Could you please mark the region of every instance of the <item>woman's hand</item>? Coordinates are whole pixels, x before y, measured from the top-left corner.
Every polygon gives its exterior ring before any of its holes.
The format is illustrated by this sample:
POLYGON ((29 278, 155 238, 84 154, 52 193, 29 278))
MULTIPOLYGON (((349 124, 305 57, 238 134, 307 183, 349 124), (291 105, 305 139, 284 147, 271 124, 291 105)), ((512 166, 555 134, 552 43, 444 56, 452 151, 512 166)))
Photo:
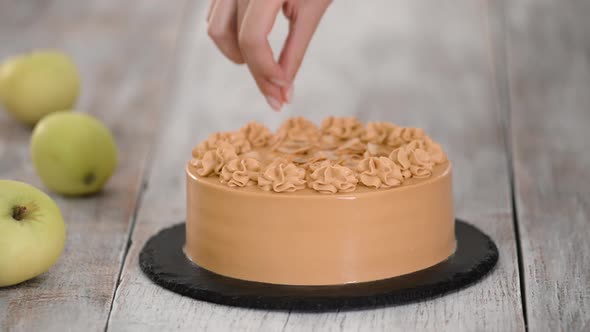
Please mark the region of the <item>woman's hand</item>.
POLYGON ((208 33, 222 53, 231 60, 238 64, 246 63, 258 87, 266 98, 268 103, 275 111, 279 111, 285 102, 290 104, 293 94, 293 81, 300 66, 309 43, 321 19, 331 0, 212 0, 208 16, 208 33), (267 38, 274 24, 276 17, 281 9, 289 21, 289 33, 278 61, 275 60, 267 38))

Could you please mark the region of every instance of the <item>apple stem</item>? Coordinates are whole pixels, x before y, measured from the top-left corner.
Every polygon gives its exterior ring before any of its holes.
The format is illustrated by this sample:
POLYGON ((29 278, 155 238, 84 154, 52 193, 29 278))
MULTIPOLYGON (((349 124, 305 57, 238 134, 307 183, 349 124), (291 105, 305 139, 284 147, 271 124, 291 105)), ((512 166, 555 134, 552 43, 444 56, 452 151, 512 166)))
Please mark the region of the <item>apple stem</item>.
POLYGON ((14 220, 20 221, 24 218, 27 211, 27 208, 24 206, 15 206, 14 208, 13 206, 12 216, 14 220))

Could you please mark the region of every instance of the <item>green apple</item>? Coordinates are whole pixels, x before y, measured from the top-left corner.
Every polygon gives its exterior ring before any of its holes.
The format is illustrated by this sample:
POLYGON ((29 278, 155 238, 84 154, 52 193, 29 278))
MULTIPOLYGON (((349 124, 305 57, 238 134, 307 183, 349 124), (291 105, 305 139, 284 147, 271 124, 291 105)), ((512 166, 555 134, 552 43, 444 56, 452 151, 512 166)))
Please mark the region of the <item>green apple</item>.
POLYGON ((78 97, 80 88, 80 78, 76 66, 68 56, 60 52, 54 51, 40 51, 7 59, 0 68, 0 102, 8 112, 18 119, 30 125, 34 125, 43 117, 51 112, 67 110, 73 108, 78 97))
POLYGON ((0 287, 9 286, 17 284, 35 277, 47 271, 58 259, 64 247, 66 232, 65 225, 59 208, 51 198, 38 189, 25 183, 7 180, 0 180, 0 287))
POLYGON ((117 148, 112 134, 100 121, 89 115, 83 113, 67 112, 56 112, 45 117, 37 124, 33 131, 31 140, 30 151, 35 170, 47 188, 55 192, 66 195, 86 195, 100 191, 112 175, 117 165, 117 148))

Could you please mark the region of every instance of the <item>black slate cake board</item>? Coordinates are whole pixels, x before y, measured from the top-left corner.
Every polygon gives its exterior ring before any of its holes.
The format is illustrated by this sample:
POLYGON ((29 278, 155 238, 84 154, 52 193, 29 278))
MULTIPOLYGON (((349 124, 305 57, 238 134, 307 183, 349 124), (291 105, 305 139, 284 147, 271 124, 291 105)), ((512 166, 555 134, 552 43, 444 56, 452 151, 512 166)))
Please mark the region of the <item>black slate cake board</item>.
POLYGON ((456 224, 457 251, 449 259, 429 268, 409 274, 378 281, 330 286, 294 286, 270 284, 247 281, 221 276, 198 266, 186 258, 182 249, 185 242, 185 224, 181 223, 161 231, 148 240, 140 254, 139 261, 142 271, 155 283, 178 294, 196 299, 224 305, 271 310, 320 311, 345 310, 360 309, 402 304, 420 301, 461 289, 479 280, 492 270, 498 260, 499 253, 492 239, 475 227, 457 219, 456 224))

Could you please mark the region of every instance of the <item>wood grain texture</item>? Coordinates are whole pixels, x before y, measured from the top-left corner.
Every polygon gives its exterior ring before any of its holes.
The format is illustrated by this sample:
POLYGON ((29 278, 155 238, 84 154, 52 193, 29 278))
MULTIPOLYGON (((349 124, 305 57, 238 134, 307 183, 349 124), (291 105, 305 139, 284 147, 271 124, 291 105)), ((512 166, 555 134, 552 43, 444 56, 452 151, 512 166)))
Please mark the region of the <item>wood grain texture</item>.
MULTIPOLYGON (((68 235, 65 251, 56 265, 47 273, 33 280, 11 288, 0 289, 0 331, 104 331, 125 252, 153 135, 158 125, 157 116, 165 105, 159 92, 163 86, 164 76, 171 60, 181 20, 184 1, 163 1, 151 0, 122 1, 2 1, 0 5, 0 58, 38 48, 60 48, 71 54, 81 69, 83 79, 81 99, 78 103, 80 110, 94 114, 113 130, 120 150, 120 165, 115 175, 102 194, 87 198, 70 199, 53 195, 62 210, 67 226, 68 235)), ((1 111, 0 118, 0 177, 24 181, 43 188, 32 168, 28 153, 29 129, 21 126, 1 111)))
MULTIPOLYGON (((245 68, 233 65, 221 57, 207 37, 203 8, 194 11, 176 71, 175 91, 169 98, 172 102, 155 154, 146 192, 139 212, 132 245, 123 270, 121 284, 117 291, 109 326, 110 331, 181 330, 216 331, 364 331, 420 330, 432 331, 481 330, 518 331, 524 328, 510 197, 509 174, 499 108, 487 33, 489 21, 486 2, 452 1, 379 0, 364 5, 354 1, 334 2, 315 37, 295 86, 295 104, 279 114, 272 113, 256 89, 245 68), (455 194, 457 215, 474 223, 494 238, 501 252, 499 265, 491 275, 480 283, 463 291, 422 303, 397 307, 349 312, 311 314, 249 310, 215 305, 182 297, 151 284, 138 268, 138 254, 145 241, 160 229, 183 220, 185 213, 185 181, 183 172, 192 147, 213 131, 236 129, 250 120, 258 120, 273 128, 289 116, 303 115, 317 122, 329 114, 340 115, 355 115, 364 120, 382 120, 423 127, 446 147, 455 168, 455 194)), ((271 43, 276 46, 285 30, 280 20, 276 32, 271 35, 271 43)))
POLYGON ((511 109, 512 144, 517 206, 523 261, 528 319, 530 331, 590 331, 590 204, 590 132, 588 128, 590 119, 590 1, 519 0, 505 2, 507 16, 508 56, 511 109))

